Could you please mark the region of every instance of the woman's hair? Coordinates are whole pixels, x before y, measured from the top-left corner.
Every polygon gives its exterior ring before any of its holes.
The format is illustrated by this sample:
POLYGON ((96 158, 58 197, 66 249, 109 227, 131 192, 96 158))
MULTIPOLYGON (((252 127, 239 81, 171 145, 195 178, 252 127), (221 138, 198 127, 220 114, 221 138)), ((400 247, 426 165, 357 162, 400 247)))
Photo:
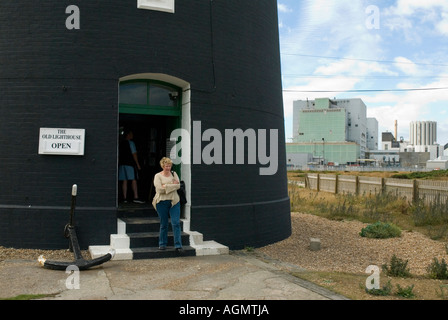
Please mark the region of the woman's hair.
POLYGON ((168 164, 172 165, 173 163, 171 159, 166 157, 163 157, 160 161, 160 165, 163 170, 163 167, 167 164, 168 164))

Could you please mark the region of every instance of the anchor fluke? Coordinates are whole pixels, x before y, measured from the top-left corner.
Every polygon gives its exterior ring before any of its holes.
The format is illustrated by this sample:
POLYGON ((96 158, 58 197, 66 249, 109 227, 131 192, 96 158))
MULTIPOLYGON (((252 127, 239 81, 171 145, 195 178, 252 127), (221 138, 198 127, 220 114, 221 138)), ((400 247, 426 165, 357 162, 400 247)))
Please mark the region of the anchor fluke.
POLYGON ((110 252, 105 255, 92 260, 86 260, 82 259, 73 261, 74 262, 51 261, 47 260, 42 256, 38 257, 39 264, 45 268, 55 270, 66 270, 70 266, 75 265, 81 270, 86 270, 95 266, 100 265, 112 259, 115 254, 115 250, 112 249, 110 252))

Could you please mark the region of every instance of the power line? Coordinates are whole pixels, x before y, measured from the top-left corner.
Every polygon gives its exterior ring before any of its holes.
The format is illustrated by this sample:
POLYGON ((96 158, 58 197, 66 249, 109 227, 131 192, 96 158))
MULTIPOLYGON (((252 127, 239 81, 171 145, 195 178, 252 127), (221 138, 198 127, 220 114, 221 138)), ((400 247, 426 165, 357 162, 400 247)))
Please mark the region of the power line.
POLYGON ((355 61, 374 62, 383 63, 404 64, 416 65, 431 66, 448 66, 448 64, 432 64, 428 63, 412 62, 400 61, 382 60, 366 59, 356 58, 336 57, 330 56, 308 55, 304 54, 288 53, 281 53, 281 55, 292 56, 297 56, 315 58, 333 59, 338 60, 348 60, 355 61))
POLYGON ((438 88, 423 88, 401 89, 370 89, 348 90, 298 90, 286 89, 282 91, 284 92, 295 93, 331 93, 336 92, 340 93, 347 92, 400 92, 421 91, 427 91, 444 90, 448 90, 448 87, 442 87, 438 88))
POLYGON ((332 75, 322 74, 318 75, 296 74, 282 74, 283 77, 294 78, 325 78, 325 79, 329 78, 336 79, 340 78, 345 79, 349 78, 360 79, 416 79, 423 79, 448 78, 448 76, 435 75, 427 76, 408 76, 404 75, 390 76, 374 76, 354 75, 350 74, 344 75, 332 75))

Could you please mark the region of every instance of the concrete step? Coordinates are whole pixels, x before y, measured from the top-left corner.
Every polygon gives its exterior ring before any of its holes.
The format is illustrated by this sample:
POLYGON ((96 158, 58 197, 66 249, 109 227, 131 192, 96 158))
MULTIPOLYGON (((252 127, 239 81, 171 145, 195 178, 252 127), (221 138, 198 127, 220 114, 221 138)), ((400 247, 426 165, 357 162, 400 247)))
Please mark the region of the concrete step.
POLYGON ((215 255, 220 255, 229 254, 229 248, 226 246, 219 243, 215 241, 203 241, 203 234, 195 231, 185 231, 191 236, 189 241, 191 246, 196 249, 196 256, 215 255))
MULTIPOLYGON (((138 233, 128 233, 130 241, 130 248, 153 247, 158 248, 159 244, 159 232, 142 232, 138 233)), ((172 232, 168 232, 168 239, 167 246, 174 246, 174 237, 172 232)), ((189 242, 189 234, 182 232, 181 235, 182 243, 185 244, 189 242)))
MULTIPOLYGON (((182 232, 183 252, 180 254, 174 250, 173 232, 168 232, 168 245, 167 249, 162 251, 158 249, 159 234, 160 224, 155 212, 146 206, 140 206, 131 204, 122 209, 117 220, 117 234, 110 235, 110 245, 94 246, 88 248, 93 259, 105 255, 111 250, 115 250, 115 255, 112 260, 152 259, 161 258, 168 258, 182 256, 190 256, 217 255, 229 253, 229 248, 214 241, 204 241, 201 233, 193 231, 186 231, 182 232)), ((182 229, 189 229, 189 223, 181 220, 182 229)))
POLYGON ((180 253, 176 251, 174 247, 169 246, 164 250, 160 250, 156 247, 152 247, 134 248, 132 249, 133 253, 133 260, 142 259, 149 259, 166 258, 170 258, 184 256, 196 256, 196 252, 195 249, 189 246, 183 246, 183 251, 180 253))

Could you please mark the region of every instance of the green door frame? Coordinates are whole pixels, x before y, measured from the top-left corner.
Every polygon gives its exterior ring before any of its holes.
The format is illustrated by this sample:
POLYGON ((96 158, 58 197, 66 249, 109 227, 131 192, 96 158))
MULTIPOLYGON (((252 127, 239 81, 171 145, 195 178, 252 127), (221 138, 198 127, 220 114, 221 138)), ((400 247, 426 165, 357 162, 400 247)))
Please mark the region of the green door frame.
POLYGON ((120 87, 122 84, 139 83, 147 83, 146 104, 126 104, 120 102, 119 107, 119 113, 139 114, 150 115, 156 115, 181 117, 181 110, 182 92, 181 88, 172 85, 161 81, 153 80, 145 80, 140 79, 136 80, 131 80, 120 82, 120 87), (158 105, 150 105, 150 84, 161 85, 165 87, 171 88, 173 93, 177 93, 176 99, 174 100, 175 104, 174 106, 158 105))

